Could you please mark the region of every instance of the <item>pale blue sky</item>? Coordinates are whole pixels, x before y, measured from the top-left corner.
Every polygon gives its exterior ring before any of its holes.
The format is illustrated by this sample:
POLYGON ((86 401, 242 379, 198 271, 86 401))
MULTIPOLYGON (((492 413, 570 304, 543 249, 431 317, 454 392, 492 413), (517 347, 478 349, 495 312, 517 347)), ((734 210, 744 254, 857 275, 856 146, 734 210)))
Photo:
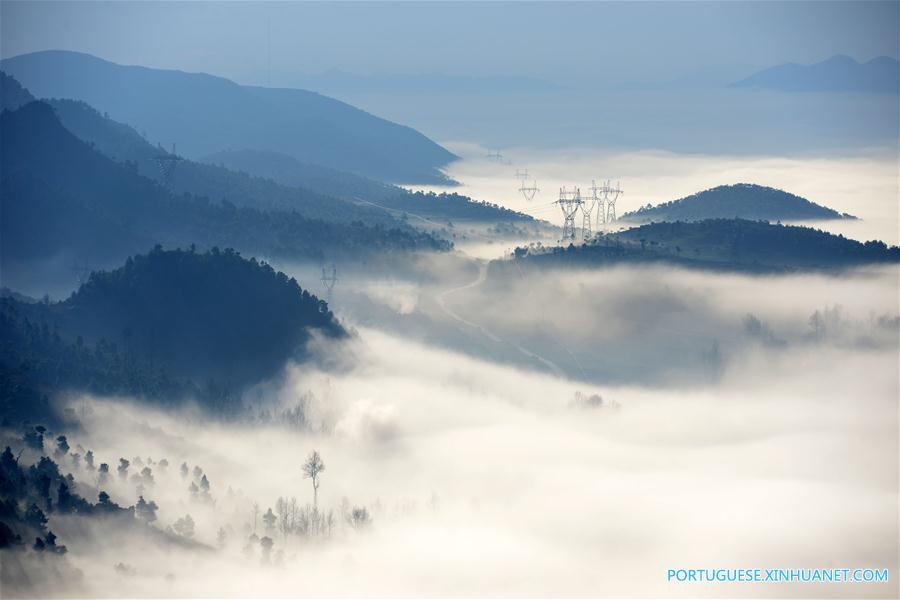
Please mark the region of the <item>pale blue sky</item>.
POLYGON ((595 78, 610 83, 665 80, 705 70, 744 72, 749 69, 787 62, 813 63, 840 52, 864 61, 879 55, 898 56, 898 2, 827 2, 433 3, 267 3, 257 2, 157 3, 3 2, 0 6, 0 53, 5 57, 38 50, 56 48, 87 52, 116 62, 208 72, 251 84, 265 82, 267 23, 271 23, 273 85, 281 73, 317 72, 332 68, 361 73, 440 73, 474 75, 531 75, 562 83, 595 78))

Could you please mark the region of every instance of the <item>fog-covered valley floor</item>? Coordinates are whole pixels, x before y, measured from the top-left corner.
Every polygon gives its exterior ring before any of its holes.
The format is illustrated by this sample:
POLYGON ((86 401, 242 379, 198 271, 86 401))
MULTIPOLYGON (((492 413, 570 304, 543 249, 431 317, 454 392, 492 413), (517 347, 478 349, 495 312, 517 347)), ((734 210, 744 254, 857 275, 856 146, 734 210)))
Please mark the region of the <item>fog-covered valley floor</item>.
POLYGON ((663 151, 650 148, 639 150, 607 149, 589 145, 559 149, 535 148, 525 145, 502 148, 502 161, 487 158, 487 154, 498 150, 466 142, 451 142, 446 144, 464 159, 448 166, 448 175, 463 184, 458 188, 425 187, 437 191, 450 190, 488 200, 560 225, 563 219, 559 207, 550 204, 558 198, 560 188, 580 188, 586 198, 593 179, 599 183, 608 178, 621 181, 624 193, 617 202, 618 216, 646 205, 676 200, 701 190, 721 185, 750 182, 789 191, 839 211, 856 216, 859 220, 831 220, 799 223, 862 241, 878 239, 892 245, 900 242, 900 225, 897 208, 900 173, 896 147, 888 146, 783 154, 728 155, 663 151), (514 176, 517 170, 526 170, 540 191, 528 202, 518 190, 522 183, 514 176))
MULTIPOLYGON (((896 597, 897 582, 850 587, 833 584, 676 584, 665 581, 670 568, 859 566, 896 569, 898 560, 898 371, 897 268, 875 269, 832 275, 757 277, 639 268, 557 273, 533 271, 512 277, 460 255, 424 257, 392 279, 347 267, 333 292, 332 307, 356 333, 349 341, 315 341, 316 364, 289 364, 280 376, 249 391, 247 413, 238 421, 213 419, 198 409, 158 410, 123 399, 74 395, 67 401, 82 428, 68 435, 73 454, 93 450, 95 463, 131 461, 125 478, 112 471, 104 488, 118 505, 132 505, 141 494, 158 506, 150 526, 54 514, 49 525, 70 550, 62 567, 23 563, 31 595, 96 597, 459 596, 813 596, 896 597), (302 464, 314 449, 325 460, 315 512, 311 480, 303 477, 302 464), (152 481, 137 474, 149 465, 152 481)), ((97 473, 69 456, 60 459, 62 471, 74 473, 79 495, 97 498, 97 473)), ((281 265, 304 283, 317 275, 309 266, 281 265)))
POLYGON ((0 598, 900 598, 900 114, 899 3, 894 2, 576 2, 572 3, 0 2, 0 598))

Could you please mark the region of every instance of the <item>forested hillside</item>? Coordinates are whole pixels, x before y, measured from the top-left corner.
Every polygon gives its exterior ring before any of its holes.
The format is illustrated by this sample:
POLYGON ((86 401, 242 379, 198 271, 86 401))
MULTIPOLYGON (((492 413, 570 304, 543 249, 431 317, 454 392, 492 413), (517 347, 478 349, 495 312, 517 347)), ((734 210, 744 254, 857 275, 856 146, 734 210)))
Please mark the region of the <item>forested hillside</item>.
POLYGON ((13 110, 34 100, 33 96, 15 79, 0 70, 0 110, 13 110))
POLYGON ((455 193, 434 193, 412 192, 400 187, 314 165, 302 163, 284 154, 246 150, 235 150, 216 153, 201 160, 273 180, 285 185, 296 186, 355 201, 363 206, 370 206, 374 203, 391 211, 395 214, 405 212, 442 220, 467 220, 487 223, 533 221, 531 216, 455 193))
POLYGON ((148 254, 129 258, 124 266, 109 272, 96 272, 69 299, 56 303, 27 303, 8 298, 0 300, 0 362, 4 416, 24 418, 45 418, 51 411, 50 398, 58 391, 81 390, 104 394, 128 394, 154 401, 177 402, 190 396, 219 408, 235 399, 244 387, 275 374, 288 359, 305 359, 305 345, 314 330, 332 338, 346 335, 324 302, 300 287, 296 281, 252 259, 246 260, 233 250, 198 253, 192 249, 166 251, 158 247, 148 254))
POLYGON ((157 157, 173 157, 170 150, 154 146, 128 125, 114 121, 83 102, 63 99, 53 99, 46 102, 53 106, 60 121, 68 130, 114 161, 124 164, 142 176, 165 185, 175 195, 187 194, 261 210, 284 210, 296 212, 304 217, 344 223, 356 220, 368 223, 404 228, 402 224, 385 212, 371 206, 356 204, 325 193, 300 185, 280 185, 271 178, 261 177, 216 165, 192 161, 181 156, 168 180, 164 180, 156 162, 157 157))
POLYGON ((739 184, 718 186, 683 198, 654 206, 649 205, 623 215, 622 220, 637 222, 664 221, 692 221, 722 218, 728 219, 737 218, 753 220, 786 221, 819 220, 850 218, 854 217, 814 203, 802 197, 774 188, 752 184, 739 184))
POLYGON ((157 242, 168 246, 231 247, 253 254, 322 260, 326 255, 355 255, 422 248, 442 250, 450 245, 405 226, 388 227, 353 221, 342 223, 318 221, 292 211, 264 211, 190 195, 174 196, 158 184, 137 174, 130 166, 114 162, 63 128, 50 105, 35 101, 14 111, 5 111, 0 118, 3 143, 0 149, 2 227, 0 243, 5 280, 18 270, 35 267, 18 263, 62 255, 94 263, 123 260, 129 254, 144 251, 157 242))
POLYGON ((562 262, 577 266, 590 266, 640 262, 675 262, 690 267, 745 271, 790 271, 812 269, 838 269, 871 264, 900 262, 900 248, 888 246, 880 241, 860 242, 812 228, 738 219, 711 219, 697 222, 656 223, 644 225, 621 232, 598 236, 592 243, 579 246, 548 248, 517 248, 515 254, 518 258, 529 260, 536 264, 554 264, 562 262))

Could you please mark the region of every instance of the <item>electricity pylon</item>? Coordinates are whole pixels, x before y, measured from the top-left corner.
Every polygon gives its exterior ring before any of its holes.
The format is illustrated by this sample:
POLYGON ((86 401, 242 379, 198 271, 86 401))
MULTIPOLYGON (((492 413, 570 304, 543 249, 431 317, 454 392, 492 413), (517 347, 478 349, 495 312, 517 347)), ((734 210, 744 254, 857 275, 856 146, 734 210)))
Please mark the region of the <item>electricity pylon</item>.
POLYGON ((611 187, 608 180, 607 183, 604 187, 604 195, 607 206, 607 210, 606 223, 612 223, 616 221, 616 212, 615 207, 617 198, 625 192, 620 189, 618 180, 615 188, 611 187))
POLYGON ((531 201, 540 190, 536 185, 536 181, 532 180, 532 184, 529 186, 523 181, 519 189, 527 201, 531 201))
POLYGON ((562 211, 564 218, 562 241, 568 240, 573 243, 575 239, 575 216, 583 203, 580 194, 580 190, 576 188, 570 191, 560 187, 560 193, 559 198, 555 203, 559 205, 562 211))
POLYGON ((597 207, 599 208, 596 219, 596 225, 598 230, 602 229, 606 222, 605 187, 606 186, 602 183, 598 186, 595 180, 592 180, 591 189, 592 198, 597 207))
POLYGON ((582 220, 582 239, 583 243, 587 243, 592 238, 591 216, 594 209, 597 205, 597 198, 593 195, 591 198, 582 200, 581 209, 583 217, 582 220))
POLYGON ((330 303, 331 300, 332 292, 338 279, 336 275, 336 267, 332 263, 331 275, 327 274, 326 269, 323 265, 322 270, 322 275, 321 280, 326 290, 327 298, 330 303))

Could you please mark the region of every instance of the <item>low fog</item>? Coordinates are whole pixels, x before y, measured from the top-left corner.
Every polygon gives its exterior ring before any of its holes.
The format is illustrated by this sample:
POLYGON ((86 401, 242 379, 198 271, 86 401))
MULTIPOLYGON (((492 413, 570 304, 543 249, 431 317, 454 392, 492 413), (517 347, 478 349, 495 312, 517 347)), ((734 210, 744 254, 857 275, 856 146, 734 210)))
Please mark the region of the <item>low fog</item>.
MULTIPOLYGON (((247 415, 241 422, 216 420, 198 409, 158 411, 124 398, 73 396, 67 402, 81 427, 68 436, 73 453, 90 450, 113 471, 104 489, 122 506, 133 505, 140 494, 158 504, 155 523, 125 528, 99 519, 53 515, 49 526, 70 549, 62 567, 81 574, 69 582, 33 563, 3 565, 6 572, 31 577, 33 595, 102 597, 451 596, 896 597, 897 582, 873 585, 815 584, 671 584, 664 577, 669 568, 898 566, 898 339, 896 267, 825 276, 754 277, 634 268, 558 273, 525 272, 517 280, 481 278, 487 267, 453 256, 422 259, 391 281, 348 268, 334 291, 333 307, 357 333, 349 342, 316 342, 317 366, 288 364, 280 376, 247 393, 247 415), (300 533, 295 517, 313 502, 313 486, 300 467, 313 449, 325 460, 318 495, 320 528, 300 533), (152 465, 153 482, 131 480, 141 464, 152 465), (255 533, 274 542, 268 554, 248 538, 255 533), (120 457, 132 461, 127 480, 114 472, 120 457), (286 522, 278 519, 278 498, 287 499, 286 522), (277 519, 270 529, 262 517, 271 506, 277 519), (188 491, 206 475, 210 490, 188 491), (185 535, 184 516, 194 520, 193 535, 185 535)), ((59 462, 76 477, 78 494, 96 502, 96 474, 69 456, 59 462)), ((293 267, 302 282, 315 276, 311 267, 293 267)))
MULTIPOLYGON (((485 158, 491 149, 468 143, 447 143, 447 147, 464 158, 448 166, 448 175, 464 185, 451 190, 486 200, 559 224, 563 223, 559 207, 548 205, 558 198, 559 187, 578 187, 587 195, 592 180, 621 180, 625 194, 616 202, 619 216, 650 203, 656 205, 720 185, 746 182, 783 189, 835 210, 859 217, 858 221, 841 220, 802 223, 862 241, 876 239, 895 245, 900 243, 900 224, 897 207, 899 168, 896 150, 889 147, 788 156, 684 154, 655 150, 631 151, 602 151, 594 149, 541 150, 525 147, 502 148, 503 163, 485 158), (527 169, 541 190, 529 203, 518 190, 520 183, 514 176, 517 169, 527 169)), ((440 192, 447 188, 427 188, 440 192)))

